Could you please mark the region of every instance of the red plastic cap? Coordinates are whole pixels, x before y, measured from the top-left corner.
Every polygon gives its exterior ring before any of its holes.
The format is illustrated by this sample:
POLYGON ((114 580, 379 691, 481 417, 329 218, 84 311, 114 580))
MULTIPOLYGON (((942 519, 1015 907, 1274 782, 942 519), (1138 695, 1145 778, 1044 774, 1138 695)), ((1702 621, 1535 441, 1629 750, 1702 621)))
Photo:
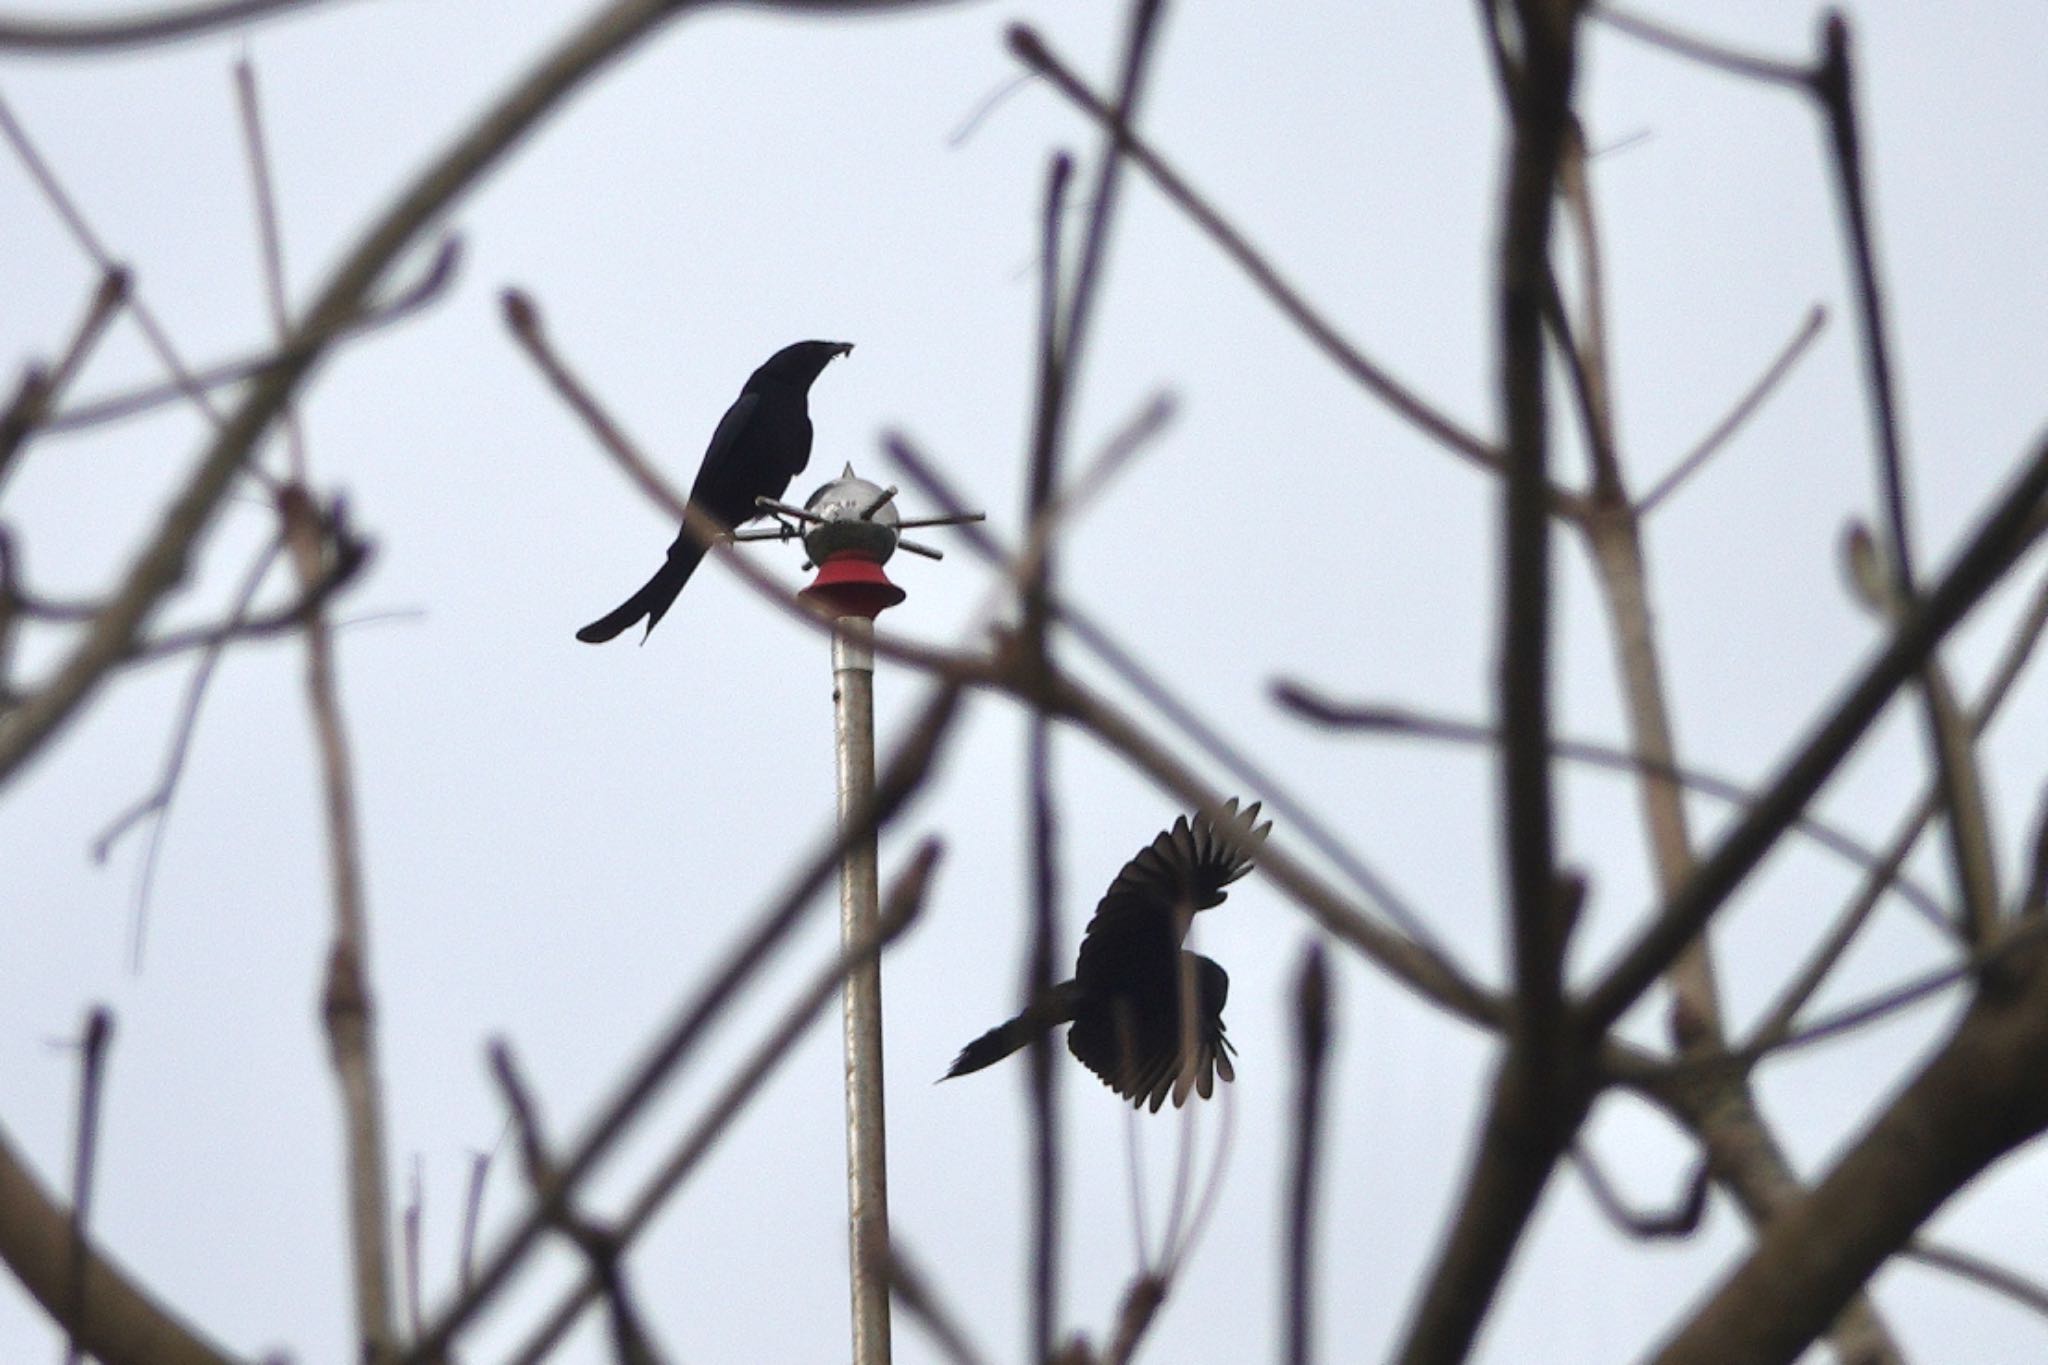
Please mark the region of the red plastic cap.
POLYGON ((903 601, 908 594, 889 579, 880 563, 858 553, 842 553, 833 556, 821 565, 813 582, 798 594, 834 617, 857 616, 872 620, 882 611, 903 601))

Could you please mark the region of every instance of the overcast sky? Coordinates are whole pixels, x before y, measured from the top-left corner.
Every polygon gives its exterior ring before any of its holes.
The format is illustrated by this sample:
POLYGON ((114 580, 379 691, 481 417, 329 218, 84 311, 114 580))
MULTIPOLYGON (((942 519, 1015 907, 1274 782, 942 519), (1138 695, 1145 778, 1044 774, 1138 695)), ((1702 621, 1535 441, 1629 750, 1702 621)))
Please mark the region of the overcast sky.
MULTIPOLYGON (((324 366, 301 410, 320 487, 342 492, 378 557, 342 605, 341 669, 361 804, 397 1200, 419 1176, 430 1302, 449 1286, 468 1160, 504 1127, 481 1047, 506 1036, 565 1141, 829 826, 834 797, 827 645, 710 566, 644 647, 572 640, 658 564, 674 528, 609 467, 504 334, 498 291, 528 289, 565 355, 679 482, 751 368, 805 336, 857 342, 813 390, 817 445, 798 498, 847 463, 889 480, 877 434, 907 430, 1013 535, 1029 417, 1037 208, 1049 153, 1095 154, 1094 131, 1047 87, 1021 89, 956 144, 962 120, 1017 72, 1001 33, 1022 16, 1101 85, 1115 66, 1120 7, 1054 0, 825 22, 743 8, 674 24, 575 98, 449 216, 465 258, 447 299, 324 366)), ((118 1016, 94 1221, 105 1243, 152 1288, 237 1350, 341 1361, 350 1333, 335 1104, 316 1013, 329 910, 298 644, 237 649, 214 681, 162 849, 141 973, 127 966, 144 834, 95 867, 92 840, 157 778, 189 667, 128 675, 0 796, 0 1122, 53 1183, 67 1170, 76 1059, 55 1046, 100 1001, 118 1016)), ((1179 396, 1180 420, 1075 528, 1060 568, 1076 598, 1341 831, 1476 972, 1496 980, 1503 931, 1490 764, 1480 752, 1310 733, 1270 704, 1275 677, 1474 720, 1491 714, 1496 491, 1341 377, 1170 204, 1132 180, 1073 432, 1086 453, 1162 389, 1179 396)), ((1721 415, 1817 302, 1833 321, 1773 403, 1650 524, 1651 572, 1683 755, 1745 782, 1765 776, 1879 638, 1842 589, 1840 531, 1874 507, 1869 442, 1820 126, 1799 99, 1692 67, 1594 27, 1581 92, 1605 237, 1624 460, 1645 488, 1721 415)), ((1494 431, 1491 278, 1502 126, 1470 5, 1174 5, 1141 120, 1158 145, 1361 346, 1469 426, 1494 431)), ((245 54, 260 75, 294 299, 302 302, 391 194, 584 10, 526 0, 343 4, 146 54, 0 63, 3 94, 189 358, 242 354, 267 333, 230 69, 245 54)), ((1923 564, 1939 565, 2040 428, 2048 353, 2041 5, 1852 6, 1923 564)), ((948 845, 925 921, 885 965, 893 1228, 996 1360, 1020 1359, 1026 1319, 1022 1065, 933 1086, 959 1045, 1012 1010, 1028 930, 1019 716, 980 699, 933 786, 883 846, 885 876, 925 831, 948 845)), ((777 1076, 638 1250, 631 1267, 660 1339, 683 1361, 835 1361, 847 1351, 838 1029, 826 1022, 777 1076)), ((1320 1285, 1326 1359, 1377 1359, 1399 1333, 1461 1174, 1491 1048, 1348 958, 1342 964, 1320 1285)), ((1292 1072, 1287 983, 1313 927, 1256 877, 1197 931, 1229 973, 1239 1081, 1198 1122, 1204 1152, 1235 1114, 1219 1206, 1145 1353, 1154 1362, 1270 1359, 1279 1336, 1279 1226, 1292 1072)), ((1747 1240, 1725 1198, 1691 1241, 1645 1249, 1614 1234, 1568 1172, 1554 1181, 1480 1351, 1489 1362, 1624 1361, 1656 1341, 1747 1240)), ((74 599, 106 589, 206 432, 186 409, 33 446, 0 502, 39 590, 74 599)), ((1102 1338, 1133 1263, 1123 1107, 1063 1060, 1070 1157, 1066 1323, 1102 1338)), ((1819 1170, 1950 1017, 1943 1003, 1761 1072, 1765 1106, 1799 1170, 1819 1170)), ((1731 1017, 1752 1019, 1857 880, 1823 853, 1791 847, 1768 863, 1717 932, 1731 1017)), ((10 156, 0 164, 0 374, 60 344, 96 277, 10 156)), ((1058 746, 1064 932, 1180 805, 1080 736, 1058 746)), ((1594 878, 1575 971, 1594 971, 1651 901, 1634 793, 1611 777, 1576 773, 1564 785, 1562 852, 1594 878)), ((1904 1266, 1877 1280, 1877 1300, 1914 1361, 2014 1361, 2048 1350, 2043 1322, 1931 1271, 1904 1266)), ((598 1191, 620 1201, 833 945, 825 902, 598 1191)), ((1939 1234, 2039 1276, 2048 1270, 2048 1162, 2010 1160, 1936 1220, 1939 1234)), ((1610 645, 1580 549, 1560 537, 1559 729, 1619 739, 1610 645)), ((1918 718, 1899 707, 1825 795, 1825 812, 1877 843, 1919 793, 1918 718)), ((2006 871, 2020 865, 2048 757, 2048 686, 2028 681, 1988 747, 2006 871)), ((1621 1097, 1598 1108, 1591 1142, 1639 1203, 1670 1201, 1692 1157, 1660 1117, 1621 1097)), ((990 575, 965 551, 890 566, 910 598, 884 625, 952 643, 976 621, 990 575)), ((1822 1002, 1845 1003, 1944 960, 1940 940, 1892 906, 1822 1002)), ((176 621, 217 613, 273 521, 253 486, 222 517, 176 621)), ((1776 2, 1664 8, 1748 49, 1810 54, 1818 15, 1776 2)), ((133 325, 120 325, 77 387, 90 395, 158 377, 133 325)), ((2009 592, 1974 619, 1947 656, 1972 692, 2019 605, 2009 592)), ((475 1340, 482 1361, 518 1342, 567 1260, 557 1256, 475 1340)), ((43 1358, 55 1339, 12 1283, 0 1287, 0 1358, 43 1358)), ((1156 1243, 1179 1125, 1140 1121, 1156 1243)), ((876 685, 885 742, 925 689, 886 663, 876 685)), ((523 1199, 509 1158, 487 1192, 494 1227, 523 1199)), ((746 553, 795 586, 800 554, 765 544, 746 553)), ((58 656, 54 631, 23 640, 29 667, 58 656)), ((936 1358, 899 1318, 897 1359, 936 1358)), ((602 1358, 588 1328, 564 1359, 602 1358)), ((1696 804, 1703 839, 1727 812, 1696 804)))

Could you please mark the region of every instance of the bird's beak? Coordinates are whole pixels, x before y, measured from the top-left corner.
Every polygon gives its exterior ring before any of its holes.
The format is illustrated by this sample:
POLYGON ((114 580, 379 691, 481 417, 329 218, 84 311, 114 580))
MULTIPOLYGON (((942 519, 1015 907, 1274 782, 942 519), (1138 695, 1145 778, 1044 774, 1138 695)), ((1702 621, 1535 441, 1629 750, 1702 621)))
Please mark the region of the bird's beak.
POLYGON ((848 343, 836 343, 835 357, 840 356, 850 355, 855 348, 854 343, 846 342, 848 343))

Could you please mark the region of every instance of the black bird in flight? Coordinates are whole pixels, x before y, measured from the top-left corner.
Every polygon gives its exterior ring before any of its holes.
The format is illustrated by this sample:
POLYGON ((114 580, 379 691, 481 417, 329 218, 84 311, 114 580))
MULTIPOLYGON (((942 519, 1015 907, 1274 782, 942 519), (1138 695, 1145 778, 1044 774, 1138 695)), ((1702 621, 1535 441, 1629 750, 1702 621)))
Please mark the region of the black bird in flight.
MULTIPOLYGON (((715 429, 687 501, 711 516, 726 532, 759 514, 757 497, 781 498, 793 477, 807 466, 813 440, 807 405, 808 390, 830 360, 854 350, 851 343, 810 340, 786 346, 754 371, 715 429)), ((616 609, 577 632, 577 639, 590 643, 607 642, 645 617, 649 634, 670 607, 709 547, 687 524, 668 550, 666 561, 650 580, 616 609)))
POLYGON ((1224 902, 1226 886, 1252 870, 1253 852, 1272 824, 1255 824, 1260 802, 1238 811, 1235 797, 1224 808, 1234 843, 1222 838, 1206 816, 1180 817, 1125 865, 1102 898, 1086 931, 1073 978, 1056 986, 1039 1003, 966 1045, 947 1072, 948 1078, 979 1070, 1017 1051, 1046 1029, 1069 1022, 1069 1050, 1117 1094, 1157 1112, 1169 1093, 1178 1108, 1192 1091, 1208 1099, 1216 1078, 1235 1079, 1221 1015, 1228 992, 1228 976, 1218 963, 1181 947, 1194 914, 1224 902))

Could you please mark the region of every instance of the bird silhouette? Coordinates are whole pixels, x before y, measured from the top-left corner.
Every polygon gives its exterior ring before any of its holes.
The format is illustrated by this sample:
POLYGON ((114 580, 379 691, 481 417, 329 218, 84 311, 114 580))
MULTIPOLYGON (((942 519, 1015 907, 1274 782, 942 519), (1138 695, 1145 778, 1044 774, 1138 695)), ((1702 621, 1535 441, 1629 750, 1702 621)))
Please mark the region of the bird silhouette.
MULTIPOLYGON (((829 361, 854 349, 851 343, 810 340, 784 347, 753 372, 714 432, 687 499, 728 531, 759 514, 757 497, 781 498, 793 477, 807 466, 813 438, 806 395, 829 361)), ((609 641, 645 617, 648 634, 669 609, 706 552, 709 543, 685 523, 654 576, 620 606, 577 632, 577 639, 591 644, 609 641)))
POLYGON ((1239 811, 1235 797, 1223 807, 1228 839, 1203 815, 1181 817, 1124 865, 1101 900, 1085 932, 1073 978, 1059 984, 1020 1014, 965 1045, 942 1080, 982 1069, 1021 1049, 1038 1034, 1067 1022, 1069 1051, 1117 1094, 1156 1113, 1168 1096, 1180 1107, 1191 1092, 1209 1098, 1217 1075, 1227 1082, 1235 1078, 1222 1017, 1229 979, 1221 965, 1182 947, 1194 913, 1223 903, 1226 886, 1247 874, 1271 824, 1255 824, 1260 802, 1239 811))

